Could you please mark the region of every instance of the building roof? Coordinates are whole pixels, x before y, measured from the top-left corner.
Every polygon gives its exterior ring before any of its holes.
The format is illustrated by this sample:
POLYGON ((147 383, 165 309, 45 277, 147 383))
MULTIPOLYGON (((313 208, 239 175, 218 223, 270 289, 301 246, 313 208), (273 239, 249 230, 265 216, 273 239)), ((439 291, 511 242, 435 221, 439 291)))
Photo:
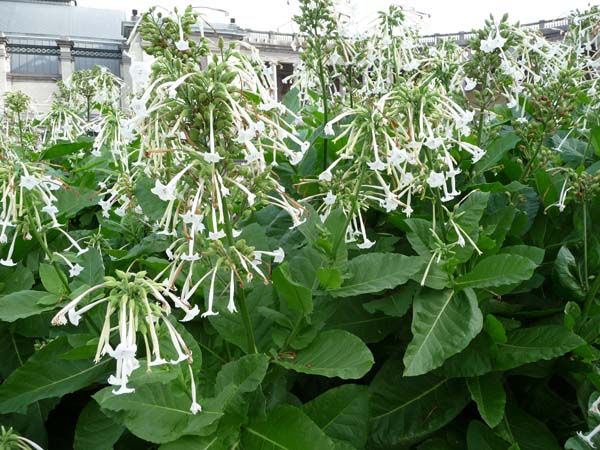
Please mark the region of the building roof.
POLYGON ((121 11, 80 7, 64 4, 48 2, 26 2, 15 0, 10 1, 0 0, 0 31, 8 35, 55 38, 60 37, 66 37, 74 40, 81 39, 85 40, 121 42, 125 39, 121 34, 121 25, 125 18, 125 13, 121 11))

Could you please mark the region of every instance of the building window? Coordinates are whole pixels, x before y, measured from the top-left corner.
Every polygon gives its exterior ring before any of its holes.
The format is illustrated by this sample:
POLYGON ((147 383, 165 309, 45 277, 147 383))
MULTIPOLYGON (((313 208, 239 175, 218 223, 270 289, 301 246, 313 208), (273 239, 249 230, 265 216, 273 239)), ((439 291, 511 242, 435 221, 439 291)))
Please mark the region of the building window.
POLYGON ((103 58, 95 57, 75 56, 75 71, 91 69, 96 65, 105 67, 111 72, 115 75, 120 77, 120 59, 103 58))
POLYGON ((97 65, 105 67, 116 76, 120 76, 121 52, 119 46, 113 44, 109 44, 86 42, 76 42, 72 52, 76 71, 90 69, 97 65))
POLYGON ((34 75, 59 76, 60 72, 59 55, 60 52, 55 41, 34 39, 10 39, 6 49, 10 55, 10 59, 11 73, 18 74, 34 75))

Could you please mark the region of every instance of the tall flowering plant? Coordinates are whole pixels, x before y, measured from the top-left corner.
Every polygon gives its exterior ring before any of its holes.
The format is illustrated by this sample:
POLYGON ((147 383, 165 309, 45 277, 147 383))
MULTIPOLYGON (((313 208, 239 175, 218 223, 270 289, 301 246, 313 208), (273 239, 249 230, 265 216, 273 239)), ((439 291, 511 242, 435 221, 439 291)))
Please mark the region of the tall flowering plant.
POLYGON ((598 9, 575 13, 557 25, 565 28, 560 40, 549 40, 538 30, 492 17, 465 42, 421 37, 415 12, 392 5, 365 29, 346 2, 302 0, 293 45, 300 56, 286 98, 278 99, 271 70, 248 43, 204 38, 205 20, 194 7, 172 11, 157 7, 142 15, 133 32, 153 63, 133 62, 129 95, 118 78, 99 67, 78 73, 58 90, 50 113, 36 118, 26 95, 14 92, 4 97, 0 146, 0 448, 137 448, 434 449, 589 449, 598 446, 599 246, 597 229, 600 144, 597 92, 598 9))

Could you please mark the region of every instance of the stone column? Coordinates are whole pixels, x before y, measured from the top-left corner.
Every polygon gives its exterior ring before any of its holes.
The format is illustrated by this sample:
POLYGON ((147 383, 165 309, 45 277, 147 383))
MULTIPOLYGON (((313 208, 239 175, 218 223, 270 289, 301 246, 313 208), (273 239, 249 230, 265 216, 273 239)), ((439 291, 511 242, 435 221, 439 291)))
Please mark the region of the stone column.
POLYGON ((127 44, 122 44, 121 47, 121 66, 120 64, 121 77, 124 83, 123 87, 121 91, 121 106, 123 107, 127 106, 128 102, 129 95, 132 91, 133 82, 130 71, 131 67, 132 58, 129 54, 130 46, 127 44))
POLYGON ((273 96, 274 100, 278 101, 278 91, 279 85, 278 87, 277 66, 277 61, 272 60, 269 62, 271 71, 273 87, 273 96))
POLYGON ((60 50, 59 60, 60 66, 60 71, 62 80, 64 81, 71 77, 74 71, 74 60, 72 54, 72 49, 74 45, 73 41, 65 37, 60 37, 62 38, 55 40, 60 50))
POLYGON ((8 40, 6 36, 2 33, 0 36, 0 95, 8 91, 8 83, 7 76, 9 72, 8 59, 7 46, 8 40))

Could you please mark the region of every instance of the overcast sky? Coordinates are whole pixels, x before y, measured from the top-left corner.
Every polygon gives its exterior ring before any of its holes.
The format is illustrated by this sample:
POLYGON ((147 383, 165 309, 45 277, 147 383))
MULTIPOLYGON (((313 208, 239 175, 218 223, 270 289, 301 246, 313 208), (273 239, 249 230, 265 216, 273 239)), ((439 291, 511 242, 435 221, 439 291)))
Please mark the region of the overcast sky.
MULTIPOLYGON (((385 0, 353 0, 356 7, 356 17, 360 17, 365 26, 376 17, 376 12, 385 9, 392 3, 414 8, 431 16, 424 19, 423 27, 424 33, 440 33, 466 31, 479 27, 490 13, 500 16, 507 11, 512 20, 524 23, 537 21, 541 19, 552 19, 566 16, 572 9, 586 9, 591 0, 405 0, 400 2, 385 0)), ((77 0, 80 6, 125 10, 128 14, 135 8, 142 12, 152 5, 159 4, 166 7, 193 5, 223 9, 227 11, 228 15, 204 9, 208 19, 219 22, 228 22, 230 17, 235 18, 239 26, 259 30, 270 30, 286 32, 295 32, 291 19, 297 9, 297 0, 201 0, 197 1, 185 0, 166 1, 150 0, 77 0)), ((600 0, 595 0, 590 4, 599 4, 600 0)))

